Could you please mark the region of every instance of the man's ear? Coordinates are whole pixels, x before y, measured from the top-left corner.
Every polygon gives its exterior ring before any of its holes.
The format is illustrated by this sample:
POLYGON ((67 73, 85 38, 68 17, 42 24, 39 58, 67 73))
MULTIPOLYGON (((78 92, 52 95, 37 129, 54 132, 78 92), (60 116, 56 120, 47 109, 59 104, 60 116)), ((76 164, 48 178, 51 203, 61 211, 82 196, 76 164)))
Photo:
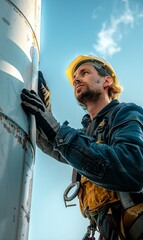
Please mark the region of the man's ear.
POLYGON ((103 83, 104 88, 109 87, 111 86, 113 82, 113 78, 112 77, 108 75, 108 76, 105 77, 104 85, 103 83))

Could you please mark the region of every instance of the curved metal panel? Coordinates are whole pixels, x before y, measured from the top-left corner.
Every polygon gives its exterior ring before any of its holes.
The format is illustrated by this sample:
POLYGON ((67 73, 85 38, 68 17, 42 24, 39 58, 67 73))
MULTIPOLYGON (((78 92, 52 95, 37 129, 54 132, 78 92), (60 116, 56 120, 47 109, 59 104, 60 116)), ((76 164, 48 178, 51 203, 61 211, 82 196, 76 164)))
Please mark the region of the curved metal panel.
POLYGON ((27 240, 28 238, 31 199, 35 149, 35 122, 33 118, 26 115, 21 107, 21 97, 20 99, 21 90, 25 87, 31 89, 37 90, 37 76, 39 57, 40 23, 40 0, 12 0, 0 0, 0 27, 1 31, 0 38, 0 157, 0 228, 0 239, 7 240, 27 240))

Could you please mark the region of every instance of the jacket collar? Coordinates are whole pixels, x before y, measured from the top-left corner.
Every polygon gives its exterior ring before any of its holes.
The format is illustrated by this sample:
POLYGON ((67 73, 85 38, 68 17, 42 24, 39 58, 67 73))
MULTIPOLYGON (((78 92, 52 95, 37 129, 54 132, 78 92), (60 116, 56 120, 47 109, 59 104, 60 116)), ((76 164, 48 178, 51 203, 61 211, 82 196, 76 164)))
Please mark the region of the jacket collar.
POLYGON ((120 103, 119 102, 118 100, 112 100, 109 104, 104 107, 93 119, 97 118, 97 119, 102 117, 110 111, 116 106, 120 103))
MULTIPOLYGON (((120 103, 119 102, 118 100, 112 100, 109 104, 104 107, 104 108, 92 119, 95 120, 99 121, 101 119, 110 111, 116 106, 120 103)), ((83 122, 81 122, 84 128, 86 129, 91 122, 90 116, 91 115, 87 114, 83 116, 82 121, 83 122)))

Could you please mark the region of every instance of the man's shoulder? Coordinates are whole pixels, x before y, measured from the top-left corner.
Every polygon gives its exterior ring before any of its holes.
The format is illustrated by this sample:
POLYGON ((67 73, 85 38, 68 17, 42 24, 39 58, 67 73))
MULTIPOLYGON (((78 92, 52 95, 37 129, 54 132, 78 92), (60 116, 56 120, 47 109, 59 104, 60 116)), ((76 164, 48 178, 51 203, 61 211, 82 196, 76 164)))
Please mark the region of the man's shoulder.
POLYGON ((142 122, 143 124, 143 108, 140 106, 134 103, 128 103, 122 102, 118 104, 113 110, 111 116, 111 121, 115 121, 117 122, 131 120, 131 119, 133 120, 137 120, 142 122))
POLYGON ((143 108, 140 106, 136 104, 131 102, 129 103, 123 102, 121 102, 116 106, 115 107, 113 110, 113 112, 124 111, 137 111, 143 114, 143 108))

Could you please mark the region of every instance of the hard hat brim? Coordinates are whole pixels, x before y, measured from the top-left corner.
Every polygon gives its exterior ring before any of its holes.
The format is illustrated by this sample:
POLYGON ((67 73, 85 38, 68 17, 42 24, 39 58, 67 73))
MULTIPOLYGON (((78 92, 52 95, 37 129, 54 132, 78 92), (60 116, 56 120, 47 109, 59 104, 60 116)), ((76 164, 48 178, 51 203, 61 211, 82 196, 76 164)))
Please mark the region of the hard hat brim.
POLYGON ((69 80, 72 86, 73 84, 73 77, 75 69, 78 64, 80 64, 80 62, 87 60, 91 60, 95 61, 100 62, 110 70, 112 74, 112 76, 116 84, 117 83, 118 85, 118 82, 114 69, 112 68, 113 67, 108 64, 110 63, 106 63, 106 61, 101 58, 93 56, 79 56, 73 60, 66 70, 66 75, 69 80))

